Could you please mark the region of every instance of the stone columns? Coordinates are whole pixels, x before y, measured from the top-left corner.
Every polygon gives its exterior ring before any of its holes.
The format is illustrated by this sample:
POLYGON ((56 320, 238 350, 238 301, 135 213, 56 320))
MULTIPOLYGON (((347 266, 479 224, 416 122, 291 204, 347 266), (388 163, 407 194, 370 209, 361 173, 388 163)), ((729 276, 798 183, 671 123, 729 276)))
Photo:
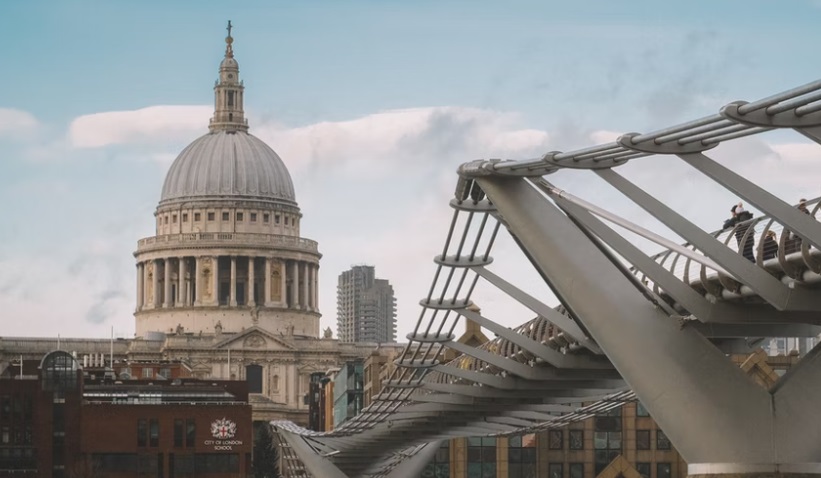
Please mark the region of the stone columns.
POLYGON ((153 271, 152 280, 152 295, 153 293, 152 302, 152 307, 156 308, 160 305, 159 298, 160 297, 159 290, 159 260, 152 260, 153 271))
POLYGON ((310 266, 307 262, 301 262, 302 268, 303 268, 301 294, 300 293, 301 304, 302 308, 306 310, 310 310, 309 296, 309 292, 310 266))
POLYGON ((230 292, 229 305, 233 307, 237 306, 236 293, 236 281, 237 277, 236 270, 236 264, 237 256, 231 256, 230 275, 230 292))
POLYGON ((211 304, 218 306, 219 304, 219 256, 211 256, 213 263, 211 278, 212 283, 211 287, 212 293, 212 299, 211 304))
POLYGON ((195 285, 194 302, 194 306, 200 306, 202 302, 202 285, 203 281, 201 275, 202 277, 202 267, 201 263, 202 259, 201 257, 195 257, 195 262, 194 264, 195 268, 193 276, 195 285))
POLYGON ((278 261, 277 266, 279 268, 280 276, 280 302, 283 306, 287 305, 287 291, 286 268, 286 261, 278 261))
POLYGON ((167 258, 163 260, 164 281, 163 286, 163 298, 162 305, 165 309, 171 306, 171 292, 172 288, 171 277, 171 258, 167 258))
POLYGON ((138 311, 142 309, 144 302, 144 265, 141 261, 137 265, 137 295, 136 310, 138 311))
POLYGON ((271 298, 271 277, 272 273, 271 262, 272 258, 266 257, 264 259, 264 282, 263 280, 264 287, 263 300, 265 306, 270 306, 271 298))
POLYGON ((189 302, 186 276, 187 270, 185 257, 179 257, 178 260, 179 265, 178 270, 178 284, 176 302, 176 307, 183 307, 187 306, 189 302))
POLYGON ((299 309, 299 274, 298 261, 294 260, 291 267, 291 304, 294 309, 299 309))
POLYGON ((313 274, 313 279, 312 283, 313 289, 313 293, 312 297, 314 310, 317 311, 319 310, 318 303, 318 269, 319 265, 314 263, 312 268, 313 274))
POLYGON ((248 274, 247 297, 246 304, 252 307, 256 305, 254 297, 255 279, 255 256, 248 256, 248 274))

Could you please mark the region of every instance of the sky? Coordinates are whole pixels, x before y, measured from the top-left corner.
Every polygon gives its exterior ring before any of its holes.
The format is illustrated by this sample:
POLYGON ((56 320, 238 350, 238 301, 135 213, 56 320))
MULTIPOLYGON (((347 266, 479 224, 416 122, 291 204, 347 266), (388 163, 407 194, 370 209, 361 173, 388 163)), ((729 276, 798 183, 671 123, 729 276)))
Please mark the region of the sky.
MULTIPOLYGON (((322 326, 336 328, 335 292, 338 275, 353 264, 374 264, 378 276, 392 282, 397 295, 399 339, 411 331, 434 270, 432 259, 445 240, 458 164, 482 158, 524 159, 609 142, 624 132, 654 130, 714 113, 729 101, 761 98, 820 78, 816 49, 820 39, 821 1, 696 0, 687 2, 627 1, 311 1, 46 2, 0 2, 0 43, 5 47, 0 87, 0 336, 100 337, 133 335, 136 277, 133 254, 138 239, 153 235, 153 215, 167 169, 184 146, 206 132, 213 105, 213 83, 223 54, 226 20, 233 22, 234 49, 246 87, 245 106, 251 132, 275 149, 290 170, 303 216, 302 236, 319 241, 322 326)), ((776 132, 718 147, 711 155, 789 202, 821 195, 817 145, 792 132, 776 132)), ((673 157, 635 160, 620 171, 706 229, 717 229, 736 197, 709 184, 673 157)), ((586 172, 561 171, 550 180, 591 202, 611 207, 632 220, 670 235, 586 172)), ((510 244, 501 242, 497 268, 555 305, 510 244)), ((497 321, 516 326, 532 317, 512 313, 491 294, 476 299, 497 321)))

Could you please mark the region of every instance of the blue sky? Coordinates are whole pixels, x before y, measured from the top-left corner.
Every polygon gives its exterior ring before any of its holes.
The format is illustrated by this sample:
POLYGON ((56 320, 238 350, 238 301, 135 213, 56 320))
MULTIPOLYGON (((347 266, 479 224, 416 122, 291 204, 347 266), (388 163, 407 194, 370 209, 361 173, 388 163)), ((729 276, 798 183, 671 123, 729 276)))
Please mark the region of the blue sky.
MULTIPOLYGON (((0 78, 0 196, 5 218, 0 228, 0 335, 106 335, 111 325, 124 336, 133 333, 134 273, 132 253, 138 238, 152 235, 154 211, 165 172, 178 151, 206 130, 217 67, 223 52, 226 20, 234 22, 235 51, 247 89, 246 104, 252 131, 278 151, 291 171, 304 215, 302 235, 320 241, 323 325, 335 326, 334 289, 338 273, 353 263, 370 263, 398 289, 401 337, 418 312, 415 305, 430 276, 430 260, 442 239, 447 198, 455 182, 454 170, 461 162, 484 157, 527 158, 548 151, 588 146, 627 131, 645 131, 710 114, 731 100, 760 98, 819 78, 817 51, 821 2, 796 0, 792 2, 715 0, 682 2, 631 1, 619 2, 490 1, 134 2, 81 1, 0 2, 0 44, 5 46, 0 78), (129 112, 114 121, 113 112, 129 112)), ((817 175, 806 178, 812 155, 799 136, 776 133, 762 143, 725 153, 728 161, 770 178, 789 196, 819 196, 817 175), (741 155, 759 154, 760 163, 743 162, 741 155)), ((706 224, 717 223, 724 212, 709 212, 709 198, 673 197, 706 224)), ((568 184, 599 194, 585 180, 568 177, 568 184)), ((660 182, 645 170, 648 187, 660 182)))

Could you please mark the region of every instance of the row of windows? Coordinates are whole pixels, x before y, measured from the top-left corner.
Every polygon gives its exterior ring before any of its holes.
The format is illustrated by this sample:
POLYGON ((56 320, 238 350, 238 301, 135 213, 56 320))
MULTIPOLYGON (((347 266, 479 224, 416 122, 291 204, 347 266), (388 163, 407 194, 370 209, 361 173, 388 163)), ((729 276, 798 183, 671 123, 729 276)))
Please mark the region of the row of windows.
POLYGON ((0 445, 8 445, 12 444, 17 445, 28 445, 32 443, 32 428, 29 424, 24 426, 13 427, 5 426, 0 427, 0 445))
MULTIPOLYGON (((173 437, 174 447, 178 448, 182 447, 191 448, 195 446, 196 434, 196 428, 194 419, 174 419, 173 426, 173 437)), ((138 419, 137 424, 137 447, 159 447, 160 427, 158 419, 138 419)))
POLYGON ((30 421, 32 417, 32 410, 33 406, 32 397, 27 395, 22 396, 18 395, 2 395, 0 398, 0 422, 9 422, 30 421))
MULTIPOLYGON (((564 463, 548 463, 548 478, 584 478, 584 463, 568 463, 568 477, 564 475, 564 463)), ((672 465, 668 462, 660 462, 656 464, 656 473, 655 477, 651 477, 651 463, 636 463, 636 471, 644 478, 670 478, 672 474, 672 465)))
MULTIPOLYGON (((192 476, 196 473, 239 473, 239 454, 211 453, 203 453, 184 455, 176 455, 172 453, 168 455, 170 478, 180 478, 192 476)), ((163 464, 163 454, 105 453, 92 455, 93 468, 102 472, 125 473, 134 473, 138 475, 155 476, 162 476, 163 464)), ((246 456, 248 462, 251 456, 246 456)))
MULTIPOLYGON (((622 445, 622 432, 614 431, 609 432, 603 431, 596 431, 594 434, 594 449, 621 449, 622 445)), ((568 450, 584 450, 584 430, 568 430, 568 450)), ((553 450, 564 450, 564 430, 548 430, 548 449, 553 450)), ((651 430, 636 430, 636 448, 639 450, 651 450, 651 430)), ((671 443, 662 430, 656 429, 656 444, 655 449, 660 450, 671 450, 671 443)))
MULTIPOLYGON (((279 224, 283 221, 285 226, 292 225, 296 225, 296 218, 292 218, 287 215, 274 214, 274 224, 279 224)), ((168 225, 169 223, 176 224, 178 219, 178 213, 166 214, 158 218, 158 225, 168 225)), ((252 211, 249 215, 249 222, 254 223, 258 223, 258 213, 252 211)), ((245 213, 241 212, 235 212, 235 218, 237 222, 244 222, 245 218, 245 213)), ((193 212, 193 222, 202 222, 202 212, 193 212)), ((210 211, 206 213, 207 221, 216 221, 216 212, 210 211)), ((269 224, 272 216, 268 213, 262 213, 262 223, 269 224)), ((221 217, 222 221, 231 221, 230 212, 222 212, 221 217)), ((181 222, 185 223, 189 222, 189 213, 183 212, 181 215, 181 222)))
POLYGON ((37 469, 37 457, 34 448, 0 448, 0 470, 4 471, 9 470, 33 470, 37 469))

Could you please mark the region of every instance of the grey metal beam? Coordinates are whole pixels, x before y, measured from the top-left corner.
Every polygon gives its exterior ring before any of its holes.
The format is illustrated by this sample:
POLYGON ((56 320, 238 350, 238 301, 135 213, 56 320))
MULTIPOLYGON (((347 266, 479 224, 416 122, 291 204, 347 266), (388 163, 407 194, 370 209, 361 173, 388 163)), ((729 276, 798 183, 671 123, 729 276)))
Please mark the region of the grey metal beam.
MULTIPOLYGON (((477 274, 538 315, 545 318, 574 339, 581 343, 585 342, 587 338, 586 336, 573 319, 546 305, 484 267, 480 266, 471 268, 477 274)), ((598 352, 596 353, 601 353, 597 346, 598 352)))
POLYGON ((821 223, 770 193, 759 186, 734 172, 701 153, 677 155, 685 162, 733 192, 766 214, 776 218, 784 227, 797 234, 815 246, 821 249, 821 223))
POLYGON ((505 377, 444 365, 437 365, 430 370, 500 389, 509 390, 544 390, 547 383, 559 385, 563 388, 620 388, 625 385, 622 379, 596 379, 582 380, 576 379, 570 380, 555 378, 549 380, 534 381, 510 377, 505 377))
POLYGON ((770 440, 757 432, 769 425, 769 395, 750 380, 719 351, 695 330, 680 327, 649 302, 558 208, 541 196, 526 180, 495 177, 476 177, 477 181, 542 273, 551 279, 554 289, 573 309, 586 328, 678 448, 685 460, 700 463, 748 462, 773 459, 770 440), (715 392, 707 397, 703 392, 706 388, 715 392), (736 443, 746 443, 743 450, 736 443))
POLYGON ((646 274, 668 294, 692 314, 704 321, 708 320, 710 308, 710 303, 700 294, 687 284, 682 281, 619 234, 581 207, 568 201, 560 196, 550 196, 558 205, 625 258, 628 262, 646 274))
POLYGON ((598 369, 609 369, 613 366, 605 360, 594 360, 590 356, 580 355, 575 356, 564 354, 530 338, 517 333, 507 327, 498 324, 473 311, 466 309, 456 309, 455 312, 471 320, 481 326, 538 357, 557 368, 598 369))
POLYGON ((315 452, 315 450, 306 443, 304 437, 279 429, 278 433, 291 447, 304 464, 306 468, 312 475, 330 478, 348 478, 348 476, 326 458, 321 456, 315 452))
POLYGON ((791 289, 769 273, 730 249, 694 224, 611 169, 603 169, 594 171, 599 176, 679 235, 685 238, 705 254, 727 270, 731 271, 735 279, 747 285, 776 308, 780 310, 791 308, 808 308, 813 310, 821 306, 818 300, 812 295, 791 289))
POLYGON ((389 478, 403 478, 417 476, 421 476, 422 471, 426 465, 430 462, 444 441, 438 440, 426 445, 422 450, 417 452, 411 457, 406 459, 399 465, 390 472, 387 476, 389 478))
POLYGON ((492 353, 487 351, 454 341, 448 341, 444 345, 458 352, 478 359, 520 377, 534 380, 539 379, 538 371, 533 369, 532 367, 492 353))

